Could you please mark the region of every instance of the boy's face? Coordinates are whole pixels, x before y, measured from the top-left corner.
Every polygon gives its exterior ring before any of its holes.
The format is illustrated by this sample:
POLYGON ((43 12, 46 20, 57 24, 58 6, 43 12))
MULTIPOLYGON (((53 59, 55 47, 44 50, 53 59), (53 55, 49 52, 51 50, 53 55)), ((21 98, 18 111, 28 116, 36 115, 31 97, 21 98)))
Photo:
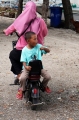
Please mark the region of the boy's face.
POLYGON ((30 40, 28 40, 28 44, 32 47, 35 47, 37 44, 37 35, 32 35, 30 40))

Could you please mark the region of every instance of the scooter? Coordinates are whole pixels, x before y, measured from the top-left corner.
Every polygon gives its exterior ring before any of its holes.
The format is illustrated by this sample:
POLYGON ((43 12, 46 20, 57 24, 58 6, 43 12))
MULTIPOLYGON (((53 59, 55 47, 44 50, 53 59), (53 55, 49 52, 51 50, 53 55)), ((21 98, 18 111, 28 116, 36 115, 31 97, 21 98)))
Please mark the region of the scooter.
POLYGON ((25 84, 26 88, 26 91, 25 89, 24 95, 26 99, 26 102, 29 101, 31 102, 31 109, 34 110, 35 110, 38 105, 45 104, 42 102, 40 102, 40 90, 44 92, 44 87, 41 82, 40 79, 42 66, 42 62, 39 60, 34 60, 29 62, 29 66, 33 67, 32 68, 29 74, 29 76, 27 80, 26 81, 26 86, 25 84))

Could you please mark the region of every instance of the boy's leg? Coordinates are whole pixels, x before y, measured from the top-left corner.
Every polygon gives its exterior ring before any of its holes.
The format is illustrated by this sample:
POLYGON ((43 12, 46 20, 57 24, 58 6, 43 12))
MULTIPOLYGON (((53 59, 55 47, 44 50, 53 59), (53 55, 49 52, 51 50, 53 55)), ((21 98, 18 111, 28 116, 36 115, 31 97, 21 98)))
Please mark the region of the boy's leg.
POLYGON ((49 81, 50 79, 51 81, 51 77, 46 70, 42 69, 41 72, 41 76, 44 78, 42 84, 43 82, 44 87, 47 87, 47 85, 49 81))
POLYGON ((25 91, 25 87, 26 79, 28 78, 29 72, 30 71, 27 71, 24 67, 24 69, 19 79, 21 86, 22 91, 25 91))
POLYGON ((51 77, 46 70, 42 69, 41 72, 41 76, 45 79, 43 79, 42 83, 45 88, 45 91, 48 93, 52 92, 51 91, 49 87, 47 85, 49 81, 50 79, 51 81, 51 77))
POLYGON ((19 79, 21 87, 18 89, 18 94, 17 92, 16 98, 20 100, 23 98, 23 91, 25 91, 25 87, 26 79, 28 78, 29 72, 29 70, 28 72, 25 68, 21 74, 20 78, 19 79))

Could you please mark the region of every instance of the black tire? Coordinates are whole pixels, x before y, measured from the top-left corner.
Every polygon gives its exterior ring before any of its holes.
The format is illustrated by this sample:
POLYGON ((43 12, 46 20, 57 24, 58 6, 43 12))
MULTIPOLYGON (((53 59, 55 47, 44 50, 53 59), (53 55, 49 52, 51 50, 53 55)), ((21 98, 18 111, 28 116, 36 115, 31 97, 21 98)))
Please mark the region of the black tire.
POLYGON ((39 99, 37 98, 32 98, 32 104, 31 108, 32 110, 36 110, 37 106, 38 102, 39 104, 39 99))

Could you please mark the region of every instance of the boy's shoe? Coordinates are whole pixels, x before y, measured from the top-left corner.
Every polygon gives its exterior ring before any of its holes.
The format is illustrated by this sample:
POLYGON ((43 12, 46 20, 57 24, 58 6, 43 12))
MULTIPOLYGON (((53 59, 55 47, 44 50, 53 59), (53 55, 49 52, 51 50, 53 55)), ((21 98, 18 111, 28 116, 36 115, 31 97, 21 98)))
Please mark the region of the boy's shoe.
POLYGON ((20 79, 15 79, 14 81, 14 85, 20 85, 19 80, 20 79))
POLYGON ((51 93, 51 91, 49 87, 48 86, 45 88, 45 92, 50 93, 51 93))
POLYGON ((17 93, 16 97, 18 100, 22 100, 23 96, 23 91, 20 89, 18 89, 18 93, 17 93))

